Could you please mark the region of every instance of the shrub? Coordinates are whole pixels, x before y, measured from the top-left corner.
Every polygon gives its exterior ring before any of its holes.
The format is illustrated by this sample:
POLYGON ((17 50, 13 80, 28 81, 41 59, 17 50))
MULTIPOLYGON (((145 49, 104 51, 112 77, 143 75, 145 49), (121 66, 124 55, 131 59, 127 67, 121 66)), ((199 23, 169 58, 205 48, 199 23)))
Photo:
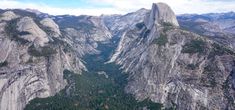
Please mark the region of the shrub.
POLYGON ((173 25, 171 23, 167 22, 162 22, 162 25, 165 27, 172 27, 173 25))
POLYGON ((17 27, 17 23, 18 19, 14 19, 14 20, 9 21, 5 27, 5 31, 8 37, 9 35, 10 39, 20 43, 23 44, 27 43, 28 41, 24 39, 19 37, 18 35, 22 35, 31 34, 27 32, 22 31, 24 32, 20 32, 16 29, 17 27))
POLYGON ((21 36, 30 34, 30 33, 26 31, 21 31, 23 32, 20 32, 17 34, 21 36))
POLYGON ((202 40, 199 39, 195 40, 190 41, 192 42, 187 43, 183 46, 182 53, 192 53, 190 54, 196 53, 200 53, 201 54, 206 52, 206 43, 202 40))
POLYGON ((38 57, 45 56, 49 56, 57 53, 57 51, 53 48, 49 46, 42 47, 38 49, 36 49, 33 45, 28 48, 28 53, 33 56, 38 57))
POLYGON ((163 32, 165 33, 169 30, 173 29, 173 25, 172 24, 167 22, 164 22, 162 23, 163 27, 163 32))
POLYGON ((47 35, 52 36, 54 32, 48 27, 47 27, 40 25, 39 25, 41 29, 45 32, 46 32, 47 35))
POLYGON ((227 48, 222 46, 223 45, 216 44, 218 43, 213 43, 212 45, 212 49, 209 54, 208 57, 209 58, 213 58, 217 55, 220 56, 225 54, 234 55, 235 53, 227 48))
POLYGON ((206 65, 208 66, 204 67, 204 71, 203 74, 207 76, 203 79, 202 80, 204 84, 204 86, 209 87, 215 87, 217 84, 215 77, 216 72, 218 72, 219 71, 216 65, 210 64, 211 65, 206 65))
POLYGON ((168 41, 167 36, 165 34, 161 33, 160 36, 159 38, 158 36, 158 38, 154 40, 154 43, 160 46, 165 46, 165 45, 168 41))
POLYGON ((147 37, 151 31, 152 30, 146 29, 140 34, 142 36, 140 37, 146 38, 147 38, 147 37))
POLYGON ((144 26, 145 28, 145 26, 144 22, 140 22, 142 23, 138 23, 135 25, 138 29, 142 29, 144 26))
POLYGON ((193 64, 188 64, 187 67, 187 69, 193 70, 197 68, 197 65, 193 64))
POLYGON ((5 61, 0 63, 0 67, 4 67, 8 65, 8 63, 9 62, 5 61))

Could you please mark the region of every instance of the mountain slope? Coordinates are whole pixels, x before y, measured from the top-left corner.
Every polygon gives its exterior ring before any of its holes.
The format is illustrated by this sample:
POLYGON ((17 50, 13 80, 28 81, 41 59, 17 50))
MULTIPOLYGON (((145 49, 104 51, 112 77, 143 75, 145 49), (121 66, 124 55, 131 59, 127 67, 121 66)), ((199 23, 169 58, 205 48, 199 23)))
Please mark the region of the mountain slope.
POLYGON ((91 44, 85 43, 87 41, 82 41, 75 38, 71 32, 75 32, 68 29, 62 32, 63 36, 61 34, 59 27, 52 19, 48 18, 43 19, 38 17, 32 13, 20 10, 20 13, 15 14, 13 11, 19 11, 17 10, 13 10, 11 11, 7 11, 2 14, 0 20, 1 29, 0 34, 0 51, 1 49, 0 57, 1 65, 0 72, 1 82, 0 89, 1 87, 0 96, 0 110, 22 110, 29 101, 37 97, 42 98, 48 97, 54 95, 66 86, 67 82, 63 77, 63 71, 66 69, 73 71, 80 74, 82 70, 86 70, 86 68, 81 60, 82 56, 87 53, 96 53, 98 52, 91 44), (78 44, 75 42, 81 42, 78 44))
MULTIPOLYGON (((127 93, 131 93, 139 100, 143 100, 149 97, 153 102, 163 103, 165 107, 172 107, 180 110, 183 109, 193 110, 198 109, 234 109, 234 92, 233 85, 234 87, 232 76, 234 75, 233 71, 234 65, 234 52, 214 42, 196 34, 179 29, 173 21, 177 20, 174 15, 169 18, 165 18, 167 22, 158 21, 158 18, 153 18, 149 20, 152 26, 149 26, 148 22, 138 24, 135 29, 132 29, 125 32, 120 41, 117 49, 111 60, 121 65, 124 70, 129 73, 128 84, 125 89, 127 93), (218 97, 224 97, 219 99, 218 97)), ((153 7, 162 8, 157 4, 153 4, 153 7)), ((173 12, 170 10, 164 10, 164 12, 173 12)), ((145 18, 151 18, 151 14, 145 18)), ((154 12, 155 8, 153 8, 151 12, 154 12)), ((157 11, 155 15, 159 15, 157 11)))
POLYGON ((177 18, 181 27, 184 29, 194 32, 207 37, 220 43, 224 45, 226 45, 232 48, 234 48, 234 40, 235 32, 234 34, 235 24, 235 16, 234 12, 230 12, 226 13, 213 13, 198 15, 194 14, 190 15, 190 14, 183 15, 179 15, 177 18))
MULTIPOLYGON (((84 110, 105 109, 118 110, 122 109, 145 110, 171 109, 188 110, 196 110, 215 109, 222 110, 226 109, 231 110, 235 109, 234 105, 235 95, 235 63, 235 53, 228 46, 233 47, 231 42, 233 37, 227 36, 233 33, 229 33, 227 29, 209 29, 213 20, 219 25, 223 27, 223 23, 216 19, 224 19, 213 14, 206 15, 203 19, 199 19, 192 17, 178 17, 179 24, 174 13, 169 6, 163 3, 153 4, 152 10, 141 9, 135 12, 124 15, 112 15, 108 16, 104 15, 99 17, 89 16, 71 16, 67 15, 59 16, 53 16, 33 10, 0 10, 0 100, 0 110, 23 110, 24 108, 28 110, 75 109, 84 110), (199 32, 194 30, 193 23, 197 21, 203 22, 207 21, 205 28, 199 28, 199 32), (208 35, 208 33, 215 35, 208 38, 201 35, 208 35), (204 33, 199 33, 202 29, 204 33)), ((222 21, 230 24, 231 19, 222 21)), ((229 32, 234 28, 229 25, 229 32)))

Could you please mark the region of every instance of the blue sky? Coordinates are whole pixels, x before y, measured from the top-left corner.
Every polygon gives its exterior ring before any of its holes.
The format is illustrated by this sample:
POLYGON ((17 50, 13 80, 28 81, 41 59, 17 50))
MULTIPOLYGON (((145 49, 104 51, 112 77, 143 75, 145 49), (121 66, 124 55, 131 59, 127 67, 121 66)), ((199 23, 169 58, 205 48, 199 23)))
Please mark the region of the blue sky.
POLYGON ((129 12, 135 11, 141 8, 143 8, 150 9, 152 4, 153 3, 164 2, 171 6, 174 11, 176 14, 193 13, 211 13, 222 12, 235 11, 235 0, 0 0, 0 8, 4 9, 11 8, 19 8, 24 9, 28 8, 32 9, 36 9, 40 11, 54 15, 61 15, 65 14, 76 15, 84 15, 82 14, 91 15, 96 15, 98 16, 102 14, 125 14, 129 12))
MULTIPOLYGON (((31 3, 38 4, 47 5, 52 7, 67 8, 91 8, 93 7, 98 8, 107 7, 111 7, 111 5, 110 4, 100 3, 94 4, 90 2, 88 1, 90 0, 14 0, 12 1, 16 1, 24 3, 31 3)), ((7 0, 9 1, 11 0, 7 0)))

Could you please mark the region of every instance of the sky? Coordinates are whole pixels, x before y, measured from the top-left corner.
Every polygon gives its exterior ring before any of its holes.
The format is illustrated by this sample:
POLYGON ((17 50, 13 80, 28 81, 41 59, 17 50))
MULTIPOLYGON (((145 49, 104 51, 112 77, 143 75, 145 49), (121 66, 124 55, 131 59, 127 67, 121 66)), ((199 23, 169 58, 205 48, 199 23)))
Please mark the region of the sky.
POLYGON ((136 11, 141 8, 143 8, 150 9, 153 2, 154 3, 163 2, 168 4, 173 10, 176 14, 187 14, 192 13, 196 14, 209 13, 215 13, 235 11, 235 0, 0 0, 0 8, 3 9, 25 9, 29 8, 32 9, 36 9, 42 12, 51 14, 52 15, 62 15, 66 14, 73 15, 91 15, 98 16, 102 14, 125 14, 131 12, 136 11))

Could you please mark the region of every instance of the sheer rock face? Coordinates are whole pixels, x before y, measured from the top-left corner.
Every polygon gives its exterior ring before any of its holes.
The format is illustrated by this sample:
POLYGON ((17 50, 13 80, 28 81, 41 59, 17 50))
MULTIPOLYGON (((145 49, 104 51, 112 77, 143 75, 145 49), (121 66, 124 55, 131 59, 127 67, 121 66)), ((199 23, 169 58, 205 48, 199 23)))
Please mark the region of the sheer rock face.
POLYGON ((119 15, 101 16, 105 24, 108 28, 114 35, 118 34, 123 31, 127 29, 130 29, 135 28, 136 23, 143 22, 146 15, 147 14, 149 14, 149 10, 145 9, 143 9, 143 8, 135 12, 129 13, 128 14, 123 16, 121 15, 119 15))
MULTIPOLYGON (((222 54, 214 52, 216 47, 214 42, 206 39, 201 36, 177 28, 178 24, 177 22, 171 22, 172 26, 161 23, 163 21, 169 23, 168 17, 164 17, 161 19, 155 19, 155 23, 150 25, 151 22, 140 23, 136 28, 125 31, 121 38, 119 45, 111 60, 121 65, 124 70, 129 73, 129 81, 125 91, 134 95, 139 100, 143 100, 148 98, 155 102, 163 103, 165 107, 172 107, 181 110, 217 109, 222 110, 227 108, 231 110, 235 109, 234 105, 235 93, 233 88, 234 84, 234 67, 235 53, 224 52, 222 54), (202 51, 198 52, 193 50, 200 48, 200 46, 190 47, 192 52, 184 52, 186 45, 194 45, 195 42, 200 42, 203 44, 202 51)), ((151 13, 156 8, 154 4, 151 13)), ((221 44, 219 50, 223 50, 221 44)))
POLYGON ((95 34, 91 34, 90 38, 97 42, 107 41, 111 39, 112 37, 112 35, 108 29, 105 25, 101 18, 99 17, 91 17, 91 21, 93 24, 95 28, 93 29, 93 33, 95 34))
MULTIPOLYGON (((87 38, 89 42, 87 43, 92 43, 95 45, 97 45, 97 42, 108 42, 112 37, 112 35, 107 27, 104 23, 104 22, 100 17, 88 16, 85 15, 81 16, 69 16, 63 15, 65 16, 56 16, 54 19, 55 22, 59 25, 61 29, 69 28, 74 30, 80 33, 80 36, 82 33, 82 36, 86 36, 86 40, 87 38)), ((79 37, 78 35, 77 37, 79 37)))
POLYGON ((212 42, 208 41, 197 35, 177 29, 173 29, 168 31, 166 35, 168 42, 164 46, 160 46, 154 39, 151 43, 146 43, 147 39, 151 39, 153 37, 158 38, 155 36, 149 36, 146 38, 141 37, 141 33, 145 31, 134 30, 127 32, 123 37, 121 41, 122 48, 118 51, 120 52, 116 57, 115 63, 122 65, 122 68, 129 73, 129 81, 126 87, 126 92, 134 95, 139 100, 143 100, 148 98, 155 102, 163 103, 166 107, 170 107, 176 104, 177 109, 184 110, 184 109, 191 110, 199 110, 204 108, 211 109, 217 109, 222 110, 228 107, 230 110, 234 109, 234 89, 232 89, 233 82, 232 84, 231 74, 235 59, 234 55, 226 54, 218 56, 216 55, 214 59, 208 57, 213 51, 212 42), (201 53, 195 53, 191 54, 182 52, 183 47, 186 43, 190 43, 196 39, 202 39, 206 44, 208 49, 206 53, 202 55, 201 53), (224 86, 227 79, 231 82, 226 84, 230 85, 225 89, 224 86), (207 68, 212 69, 217 69, 212 72, 207 68), (227 96, 232 97, 232 102, 227 97, 227 96), (224 91, 230 91, 227 93, 224 91), (211 85, 214 83, 216 85, 211 85), (217 98, 222 97, 224 98, 217 98))
MULTIPOLYGON (((0 21, 0 81, 0 110, 23 110, 26 104, 31 100, 35 98, 43 98, 55 95, 58 92, 65 87, 67 83, 63 76, 63 71, 66 69, 73 71, 76 73, 80 74, 82 70, 86 70, 86 68, 82 62, 81 57, 88 52, 94 53, 97 51, 94 49, 89 49, 90 45, 88 44, 85 46, 80 46, 81 44, 73 45, 78 42, 78 39, 72 39, 72 34, 66 34, 63 39, 61 36, 57 36, 57 40, 53 40, 49 42, 48 36, 42 28, 30 17, 19 16, 19 20, 16 21, 17 26, 12 27, 19 31, 18 35, 14 36, 8 36, 7 32, 5 28, 11 21, 0 21), (29 50, 33 47, 38 51, 42 50, 43 48, 50 49, 49 51, 50 55, 42 52, 36 54, 29 50), (13 37, 24 38, 27 42, 22 43, 20 39, 10 39, 13 37), (54 51, 53 53, 50 51, 54 51)), ((80 41, 84 44, 85 41, 80 41)))
POLYGON ((42 98, 54 95, 66 86, 66 82, 63 78, 63 70, 66 69, 79 73, 86 68, 82 62, 81 57, 87 54, 98 54, 97 46, 98 42, 106 42, 113 38, 118 39, 118 46, 110 61, 122 65, 122 68, 129 73, 128 83, 125 92, 132 94, 139 100, 143 100, 148 98, 155 102, 163 103, 165 107, 172 107, 181 110, 196 110, 215 109, 222 110, 226 109, 230 110, 234 110, 235 89, 235 58, 234 53, 219 45, 219 48, 211 41, 196 34, 178 29, 178 23, 172 10, 164 3, 153 4, 151 11, 144 9, 123 16, 119 15, 95 17, 87 16, 53 16, 54 21, 49 18, 38 18, 41 24, 33 18, 24 16, 16 16, 12 13, 8 12, 0 18, 0 35, 0 110, 22 110, 29 101, 37 97, 42 98), (27 42, 23 44, 7 35, 4 27, 12 20, 19 18, 16 28, 21 34, 17 37, 25 39, 27 42), (35 56, 29 52, 30 46, 35 46, 37 50, 50 47, 57 52, 50 55, 35 56), (183 52, 187 44, 195 44, 196 40, 196 50, 191 50, 192 53, 183 52), (198 42, 203 44, 203 47, 198 46, 198 42), (52 33, 48 35, 47 28, 52 33))
POLYGON ((40 21, 41 24, 47 28, 49 28, 50 31, 52 31, 51 34, 52 37, 59 37, 61 35, 59 27, 52 19, 48 18, 44 18, 44 19, 40 21))
POLYGON ((22 18, 21 18, 17 24, 17 30, 20 32, 26 32, 29 34, 25 34, 21 36, 20 37, 30 42, 34 42, 41 46, 44 46, 47 42, 48 44, 49 40, 47 34, 40 28, 39 27, 33 20, 32 18, 28 17, 24 17, 22 18))
POLYGON ((64 29, 64 36, 65 36, 67 40, 66 40, 75 50, 77 55, 82 56, 88 53, 93 54, 100 53, 98 52, 100 51, 96 50, 97 46, 97 43, 94 41, 89 39, 90 36, 86 34, 84 34, 77 30, 73 28, 68 28, 64 29))
POLYGON ((174 13, 170 7, 166 4, 162 3, 159 3, 155 4, 155 2, 152 6, 152 8, 150 12, 150 15, 148 16, 146 16, 145 23, 148 29, 151 29, 154 25, 158 25, 162 23, 163 22, 170 23, 176 26, 179 26, 178 22, 174 13))
MULTIPOLYGON (((63 70, 66 69, 72 70, 80 73, 82 69, 85 69, 84 65, 81 62, 76 56, 71 53, 67 53, 63 52, 62 48, 58 48, 57 53, 47 57, 35 57, 28 54, 28 45, 23 46, 18 44, 12 41, 9 46, 10 46, 10 50, 2 51, 7 53, 7 58, 3 61, 8 62, 8 66, 1 67, 0 72, 0 89, 1 87, 0 95, 0 110, 22 110, 29 101, 37 97, 41 98, 45 98, 54 95, 66 86, 66 82, 63 77, 63 70)), ((7 39, 0 43, 9 42, 7 39)))

